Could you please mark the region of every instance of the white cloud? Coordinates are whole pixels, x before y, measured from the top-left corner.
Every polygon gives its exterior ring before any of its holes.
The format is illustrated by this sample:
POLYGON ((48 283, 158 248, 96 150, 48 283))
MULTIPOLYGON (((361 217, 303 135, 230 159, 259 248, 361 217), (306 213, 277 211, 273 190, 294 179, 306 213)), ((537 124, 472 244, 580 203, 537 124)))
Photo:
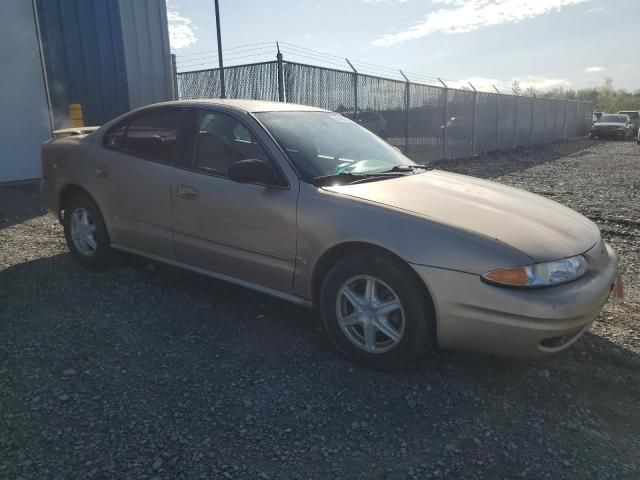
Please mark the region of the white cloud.
POLYGON ((601 72, 605 70, 605 68, 600 66, 592 66, 584 69, 584 72, 587 73, 596 73, 601 72))
POLYGON ((192 25, 191 19, 183 16, 178 12, 176 8, 172 6, 168 6, 168 11, 167 13, 170 45, 173 50, 178 50, 192 45, 197 42, 197 38, 195 32, 196 27, 192 25))
POLYGON ((544 91, 552 88, 563 87, 567 88, 572 85, 570 81, 566 79, 557 79, 535 76, 529 75, 524 77, 517 79, 522 89, 526 89, 531 87, 537 90, 544 91))
POLYGON ((468 32, 489 26, 516 22, 553 12, 559 11, 564 7, 576 5, 591 0, 433 0, 434 3, 444 7, 428 14, 425 19, 408 28, 407 30, 391 34, 386 34, 374 40, 372 44, 376 46, 389 46, 424 37, 437 32, 451 34, 468 32))
POLYGON ((588 14, 591 14, 600 12, 604 10, 604 7, 597 7, 589 9, 585 12, 588 14))

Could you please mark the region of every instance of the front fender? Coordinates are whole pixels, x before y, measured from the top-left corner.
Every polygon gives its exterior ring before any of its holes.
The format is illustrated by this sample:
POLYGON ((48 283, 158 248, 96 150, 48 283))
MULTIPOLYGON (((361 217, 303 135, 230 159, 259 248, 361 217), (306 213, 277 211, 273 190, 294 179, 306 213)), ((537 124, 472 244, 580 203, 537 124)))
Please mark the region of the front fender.
POLYGON ((492 270, 530 264, 534 261, 522 252, 508 245, 478 233, 447 225, 404 211, 318 188, 302 182, 298 208, 298 243, 293 293, 311 299, 312 283, 311 278, 319 260, 325 252, 341 244, 357 242, 370 244, 387 250, 409 263, 453 270, 480 275, 492 270))

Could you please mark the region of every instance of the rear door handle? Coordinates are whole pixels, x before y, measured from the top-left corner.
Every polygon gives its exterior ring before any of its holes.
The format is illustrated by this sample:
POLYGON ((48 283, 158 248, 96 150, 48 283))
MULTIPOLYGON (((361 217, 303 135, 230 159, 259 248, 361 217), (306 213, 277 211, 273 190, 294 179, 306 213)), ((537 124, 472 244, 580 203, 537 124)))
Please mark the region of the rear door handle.
POLYGON ((101 178, 107 177, 108 176, 108 172, 107 168, 103 165, 98 165, 96 168, 96 175, 101 178))
POLYGON ((198 191, 193 188, 186 185, 179 185, 177 189, 177 194, 180 198, 187 199, 195 199, 198 195, 198 191))

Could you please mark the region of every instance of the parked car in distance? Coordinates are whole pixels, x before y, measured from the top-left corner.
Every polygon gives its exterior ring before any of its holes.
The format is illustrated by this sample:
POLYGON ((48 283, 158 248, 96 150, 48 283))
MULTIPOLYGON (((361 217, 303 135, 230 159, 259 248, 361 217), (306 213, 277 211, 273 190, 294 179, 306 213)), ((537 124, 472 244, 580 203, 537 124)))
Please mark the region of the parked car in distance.
POLYGON ((619 111, 618 114, 624 114, 628 115, 633 126, 633 135, 635 136, 638 132, 640 128, 640 111, 619 111))
POLYGON ((383 115, 377 111, 361 111, 356 115, 352 112, 341 113, 346 117, 355 121, 384 140, 387 140, 388 136, 388 124, 383 115))
POLYGON ((628 115, 624 114, 603 114, 597 122, 593 124, 589 134, 589 138, 610 138, 626 140, 633 137, 633 125, 628 115))
POLYGON ((90 268, 108 267, 113 249, 125 251, 264 292, 318 310, 336 349, 356 362, 382 370, 404 365, 435 346, 513 355, 542 355, 566 349, 589 327, 608 298, 617 274, 617 255, 602 239, 598 227, 587 218, 549 199, 485 180, 431 169, 417 164, 355 122, 333 112, 292 104, 242 100, 175 101, 144 107, 117 118, 88 135, 69 136, 44 143, 42 151, 42 190, 48 209, 60 218, 71 254, 80 264, 90 268))
MULTIPOLYGON (((446 122, 446 128, 448 138, 453 139, 468 139, 470 138, 473 126, 473 118, 466 116, 453 116, 446 122)), ((439 129, 443 132, 445 128, 442 124, 439 129)))

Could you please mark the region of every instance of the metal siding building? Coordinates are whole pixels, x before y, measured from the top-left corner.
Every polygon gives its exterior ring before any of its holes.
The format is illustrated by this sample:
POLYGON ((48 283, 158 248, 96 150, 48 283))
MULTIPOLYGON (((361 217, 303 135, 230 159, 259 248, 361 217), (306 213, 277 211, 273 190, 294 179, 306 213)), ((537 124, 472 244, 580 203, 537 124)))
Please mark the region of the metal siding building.
POLYGON ((131 109, 164 99, 174 98, 170 48, 169 43, 166 5, 164 0, 118 0, 119 5, 129 96, 129 105, 131 109))
POLYGON ((0 181, 12 181, 40 177, 39 155, 40 144, 51 136, 51 126, 36 25, 32 2, 23 0, 3 0, 2 16, 0 20, 0 62, 3 66, 3 88, 0 88, 0 181))
POLYGON ((3 0, 4 11, 0 23, 3 41, 0 47, 0 61, 6 66, 4 79, 15 88, 0 91, 0 182, 37 178, 40 174, 39 150, 41 142, 51 137, 51 130, 70 126, 68 106, 73 103, 82 104, 85 125, 100 125, 120 114, 142 105, 172 99, 174 95, 165 0, 3 0))

